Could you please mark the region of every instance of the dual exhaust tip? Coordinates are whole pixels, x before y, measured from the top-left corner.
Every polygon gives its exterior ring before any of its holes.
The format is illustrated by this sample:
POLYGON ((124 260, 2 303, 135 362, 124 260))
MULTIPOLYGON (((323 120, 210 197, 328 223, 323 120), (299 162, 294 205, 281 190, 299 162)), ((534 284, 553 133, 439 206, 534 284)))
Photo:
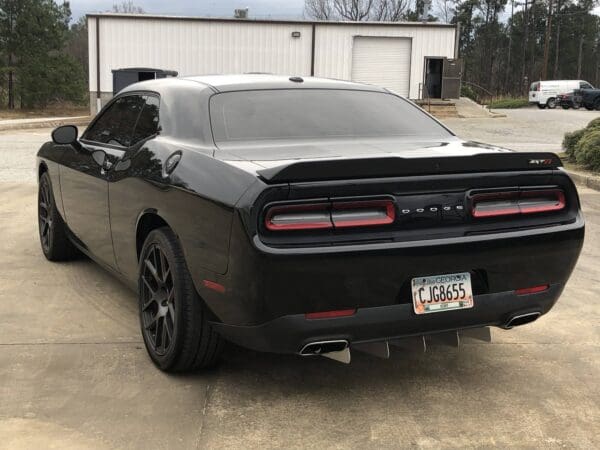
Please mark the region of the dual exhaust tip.
MULTIPOLYGON (((314 356, 318 355, 346 363, 350 363, 350 345, 348 340, 340 339, 336 340, 317 341, 306 344, 298 353, 302 356, 314 356)), ((534 322, 541 316, 541 312, 535 311, 512 316, 501 328, 508 329, 534 322)), ((389 352, 388 341, 377 343, 353 344, 357 349, 385 358, 389 358, 389 352)), ((488 337, 484 339, 480 337, 475 336, 476 339, 491 340, 491 335, 489 335, 489 328, 486 327, 488 337)), ((454 331, 458 345, 458 333, 454 331)), ((470 330, 462 330, 467 333, 470 330)), ((423 343, 425 342, 423 337, 423 343)))

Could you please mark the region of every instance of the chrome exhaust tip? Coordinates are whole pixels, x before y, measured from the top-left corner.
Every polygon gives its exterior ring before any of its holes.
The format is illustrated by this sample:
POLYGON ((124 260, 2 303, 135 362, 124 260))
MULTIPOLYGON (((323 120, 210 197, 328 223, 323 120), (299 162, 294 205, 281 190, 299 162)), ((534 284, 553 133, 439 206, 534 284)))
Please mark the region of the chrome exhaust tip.
POLYGON ((342 351, 349 347, 348 341, 344 340, 332 340, 330 341, 324 341, 312 342, 305 345, 300 351, 300 355, 304 356, 315 355, 322 355, 326 353, 342 351))
POLYGON ((517 315, 512 317, 503 327, 505 329, 510 329, 516 327, 514 326, 519 326, 527 324, 535 321, 541 316, 541 312, 537 311, 539 312, 534 312, 517 315))
POLYGON ((331 340, 329 341, 321 341, 308 343, 300 350, 299 354, 302 356, 321 356, 347 364, 349 364, 351 359, 348 340, 331 340))

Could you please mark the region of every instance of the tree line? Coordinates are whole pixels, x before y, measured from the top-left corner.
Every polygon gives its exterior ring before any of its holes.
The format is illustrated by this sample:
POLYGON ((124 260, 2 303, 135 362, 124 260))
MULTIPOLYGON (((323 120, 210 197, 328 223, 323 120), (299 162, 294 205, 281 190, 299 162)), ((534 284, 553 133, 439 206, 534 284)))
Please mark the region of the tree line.
POLYGON ((308 18, 321 20, 394 21, 440 21, 459 25, 459 54, 463 61, 463 79, 497 95, 524 95, 533 81, 549 79, 584 79, 596 86, 600 86, 600 18, 592 12, 598 5, 598 0, 432 0, 343 0, 305 0, 305 14, 308 18))
MULTIPOLYGON (((43 108, 52 103, 65 102, 76 104, 86 104, 88 100, 88 47, 87 21, 85 16, 72 24, 70 4, 66 1, 60 3, 54 0, 0 0, 0 107, 9 109, 22 108, 26 109, 43 108)), ((112 12, 128 12, 143 13, 142 9, 136 6, 129 0, 113 6, 112 12)))

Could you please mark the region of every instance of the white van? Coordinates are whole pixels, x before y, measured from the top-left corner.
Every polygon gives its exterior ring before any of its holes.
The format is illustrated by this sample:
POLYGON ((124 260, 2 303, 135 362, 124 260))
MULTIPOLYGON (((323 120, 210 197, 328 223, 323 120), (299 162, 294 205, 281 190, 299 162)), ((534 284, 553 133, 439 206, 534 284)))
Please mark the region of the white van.
POLYGON ((568 94, 577 89, 593 89, 593 86, 589 83, 583 80, 550 80, 546 81, 539 81, 531 83, 529 94, 529 102, 537 104, 540 109, 548 108, 553 109, 557 106, 556 97, 560 94, 568 94))

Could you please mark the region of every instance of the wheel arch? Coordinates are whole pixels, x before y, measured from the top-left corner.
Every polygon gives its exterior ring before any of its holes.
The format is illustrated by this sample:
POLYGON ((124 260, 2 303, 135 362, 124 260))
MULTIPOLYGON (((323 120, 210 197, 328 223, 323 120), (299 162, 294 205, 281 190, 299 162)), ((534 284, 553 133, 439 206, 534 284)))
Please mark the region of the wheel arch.
POLYGON ((174 233, 175 231, 164 218, 160 215, 156 209, 149 209, 142 212, 138 218, 136 225, 136 251, 138 262, 143 245, 149 233, 156 229, 163 227, 169 227, 174 233))
POLYGON ((45 161, 41 161, 38 167, 38 180, 41 178, 44 173, 48 172, 48 167, 45 161))

